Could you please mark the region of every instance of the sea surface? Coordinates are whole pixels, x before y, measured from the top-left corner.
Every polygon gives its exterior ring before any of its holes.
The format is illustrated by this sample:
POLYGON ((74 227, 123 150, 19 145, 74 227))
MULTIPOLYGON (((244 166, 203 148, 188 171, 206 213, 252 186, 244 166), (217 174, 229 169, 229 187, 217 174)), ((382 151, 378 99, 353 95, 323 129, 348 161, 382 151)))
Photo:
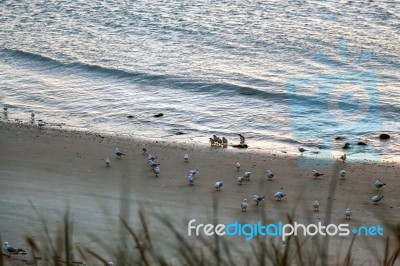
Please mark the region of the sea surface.
POLYGON ((335 136, 346 136, 352 147, 346 151, 350 156, 359 157, 374 153, 390 158, 400 156, 399 131, 400 123, 400 1, 224 1, 201 0, 191 1, 68 1, 55 1, 0 1, 0 106, 8 108, 8 120, 30 121, 31 111, 50 125, 150 139, 161 139, 175 141, 192 141, 207 144, 211 135, 225 136, 233 145, 239 142, 238 133, 244 134, 251 149, 297 153, 296 146, 303 146, 313 150, 336 149, 340 154, 343 141, 334 141, 335 136), (388 141, 382 142, 376 137, 382 132, 388 132, 393 137, 388 141), (360 140, 365 141, 367 146, 354 145, 360 140), (162 112, 164 117, 153 117, 162 112))

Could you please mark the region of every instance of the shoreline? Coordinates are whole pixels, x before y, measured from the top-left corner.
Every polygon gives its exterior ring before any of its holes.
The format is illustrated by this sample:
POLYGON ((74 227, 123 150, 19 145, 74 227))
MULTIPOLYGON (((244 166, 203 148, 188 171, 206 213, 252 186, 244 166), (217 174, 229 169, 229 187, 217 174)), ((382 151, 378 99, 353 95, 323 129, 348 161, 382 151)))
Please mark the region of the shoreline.
MULTIPOLYGON (((0 171, 2 203, 0 207, 0 218, 3 222, 0 229, 1 240, 20 246, 26 245, 23 240, 25 235, 32 235, 38 240, 44 229, 28 201, 31 201, 48 222, 51 234, 56 232, 64 210, 68 205, 73 213, 75 240, 79 245, 98 250, 98 244, 85 235, 94 231, 114 245, 120 243, 123 238, 117 229, 118 217, 124 214, 134 227, 138 224, 137 210, 142 207, 151 212, 168 214, 184 235, 187 231, 185 221, 195 218, 199 223, 214 222, 213 199, 218 202, 218 222, 232 222, 255 223, 266 214, 269 221, 285 221, 287 213, 294 212, 294 219, 300 222, 331 222, 335 224, 347 222, 353 226, 380 224, 380 217, 385 217, 385 236, 396 234, 394 229, 400 218, 398 200, 399 174, 398 163, 345 163, 335 161, 332 169, 321 169, 326 175, 315 180, 311 175, 311 169, 299 168, 298 155, 257 153, 251 150, 212 148, 201 144, 160 141, 148 142, 149 152, 157 157, 157 162, 161 164, 161 174, 157 179, 148 166, 146 157, 141 150, 142 140, 92 133, 50 128, 39 129, 22 124, 0 122, 1 166, 0 171), (189 169, 199 169, 200 173, 193 186, 189 186, 186 176, 189 169), (245 171, 252 171, 252 178, 240 186, 233 177, 241 174, 245 171), (265 195, 266 199, 257 208, 251 198, 254 194, 265 195), (371 195, 384 192, 385 198, 376 205, 370 201, 371 195), (378 178, 389 184, 379 192, 374 188, 373 183, 378 178), (248 197, 250 205, 247 213, 240 212, 240 201, 248 197), (338 169, 344 167, 349 174, 344 181, 334 175, 338 169), (344 210, 347 206, 353 209, 352 221, 344 220, 344 210), (275 200, 272 195, 279 190, 288 194, 281 202, 275 200), (312 212, 312 202, 317 199, 321 202, 321 212, 312 212), (273 180, 267 180, 264 173, 269 168, 278 174, 273 180), (120 160, 115 159, 114 150, 118 146, 126 155, 120 160), (224 185, 221 192, 215 192, 214 185, 217 180, 224 180, 224 185), (329 193, 334 188, 332 207, 327 213, 329 193), (106 169, 104 162, 105 157, 111 157, 111 167, 106 169), (189 164, 182 161, 185 153, 190 154, 189 164), (242 168, 238 172, 234 166, 239 161, 242 168)), ((368 251, 367 237, 361 237, 355 243, 355 261, 362 263, 367 257, 373 266, 376 256, 368 251)), ((151 229, 164 240, 175 241, 156 221, 150 221, 151 229)), ((339 248, 342 242, 350 244, 351 237, 343 239, 334 236, 331 241, 332 246, 339 248)), ((371 239, 381 251, 385 241, 384 236, 371 239)), ((235 239, 236 243, 246 243, 243 238, 235 239)), ((201 243, 194 242, 198 248, 201 243)))

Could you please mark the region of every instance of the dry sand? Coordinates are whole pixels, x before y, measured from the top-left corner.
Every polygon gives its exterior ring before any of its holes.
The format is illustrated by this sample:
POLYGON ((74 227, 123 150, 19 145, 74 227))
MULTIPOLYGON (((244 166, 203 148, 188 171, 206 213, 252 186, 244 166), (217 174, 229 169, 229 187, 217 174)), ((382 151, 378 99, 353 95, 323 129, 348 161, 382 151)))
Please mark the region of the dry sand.
MULTIPOLYGON (((331 224, 349 223, 351 228, 363 225, 382 225, 385 237, 357 237, 353 249, 355 264, 376 265, 383 256, 383 248, 386 236, 395 235, 390 227, 400 223, 399 184, 399 167, 394 164, 343 163, 338 160, 332 169, 318 169, 326 174, 322 178, 313 179, 310 170, 298 167, 298 157, 289 157, 282 153, 264 154, 249 150, 212 148, 204 144, 180 144, 161 141, 148 143, 149 152, 157 157, 162 169, 157 179, 148 166, 146 157, 141 150, 142 141, 138 140, 56 129, 40 129, 20 124, 0 123, 0 234, 2 241, 7 241, 18 247, 27 248, 24 237, 31 234, 38 242, 45 233, 38 214, 42 215, 52 236, 62 224, 65 211, 69 207, 73 224, 73 244, 100 252, 106 258, 111 257, 99 245, 93 235, 110 245, 119 245, 124 239, 120 226, 119 215, 125 217, 133 228, 138 229, 139 221, 137 212, 140 205, 149 213, 166 213, 184 235, 187 231, 187 220, 197 219, 197 223, 213 223, 217 219, 220 224, 238 221, 244 223, 257 223, 264 213, 270 222, 286 221, 286 215, 295 209, 294 220, 305 224, 326 222, 326 212, 331 214, 331 224), (377 192, 373 184, 376 179, 382 180, 389 185, 381 190, 385 198, 375 206, 370 198, 377 192), (246 171, 252 171, 251 180, 239 186, 233 177, 246 171), (193 186, 188 185, 186 175, 189 169, 199 169, 200 173, 193 186), (266 199, 257 207, 252 200, 252 194, 266 195, 266 199), (241 213, 240 203, 243 198, 250 199, 247 213, 241 213), (288 195, 280 202, 274 200, 273 196, 276 191, 283 191, 288 195), (269 181, 264 177, 267 169, 276 171, 276 178, 269 181), (344 212, 345 207, 351 207, 353 214, 350 221, 345 221, 344 212), (115 159, 114 150, 118 146, 126 155, 120 160, 115 159), (221 192, 213 191, 216 180, 224 180, 224 185, 221 192), (341 181, 336 174, 343 167, 347 169, 347 178, 341 181), (321 203, 320 212, 314 212, 312 206, 314 199, 321 203), (218 202, 218 218, 213 212, 213 198, 218 202), (334 197, 332 209, 327 211, 328 197, 334 197), (111 157, 111 168, 106 168, 104 162, 105 157, 111 157), (189 163, 184 163, 183 156, 187 152, 190 157, 189 163), (241 170, 237 172, 234 166, 236 162, 241 162, 241 170), (329 196, 329 191, 335 191, 334 195, 329 196), (32 208, 31 203, 36 207, 38 213, 32 208)), ((330 237, 330 262, 334 265, 338 253, 343 258, 353 237, 330 237)), ((169 242, 173 246, 175 238, 155 218, 148 218, 148 225, 155 239, 169 242)), ((14 265, 21 259, 30 260, 29 255, 10 258, 14 265)), ((234 240, 239 245, 246 241, 243 236, 234 240)), ((193 246, 202 247, 192 235, 193 246)), ((270 240, 279 241, 278 237, 270 240)))

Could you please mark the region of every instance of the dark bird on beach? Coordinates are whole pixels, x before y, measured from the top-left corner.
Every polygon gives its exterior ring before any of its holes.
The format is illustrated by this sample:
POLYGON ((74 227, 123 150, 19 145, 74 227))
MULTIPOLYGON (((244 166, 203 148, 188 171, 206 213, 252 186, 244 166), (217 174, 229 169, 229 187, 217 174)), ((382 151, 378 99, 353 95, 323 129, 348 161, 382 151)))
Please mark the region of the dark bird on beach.
POLYGON ((319 207, 320 205, 318 201, 314 201, 313 205, 314 211, 319 211, 319 207))
POLYGON ((346 162, 347 156, 348 155, 344 154, 339 158, 341 159, 343 163, 346 162))
POLYGON ((147 153, 147 149, 148 151, 147 146, 146 144, 142 144, 142 149, 143 153, 147 153))
POLYGON ((228 141, 224 136, 222 139, 222 145, 224 146, 228 146, 228 141))
POLYGON ((308 150, 302 147, 298 147, 298 151, 302 154, 304 153, 302 152, 308 151, 308 150))
POLYGON ((117 157, 117 159, 121 159, 123 154, 124 156, 125 154, 118 150, 120 149, 116 148, 115 148, 115 153, 117 157))
POLYGON ((245 142, 245 137, 243 136, 244 135, 238 134, 240 138, 240 144, 244 144, 245 142))

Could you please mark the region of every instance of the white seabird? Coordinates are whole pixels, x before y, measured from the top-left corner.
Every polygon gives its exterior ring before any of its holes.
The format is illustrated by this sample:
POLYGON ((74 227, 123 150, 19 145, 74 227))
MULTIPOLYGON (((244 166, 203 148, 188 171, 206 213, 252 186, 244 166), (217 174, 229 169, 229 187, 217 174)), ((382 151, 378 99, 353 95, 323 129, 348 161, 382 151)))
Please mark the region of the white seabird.
POLYGON ((267 178, 268 176, 268 180, 271 180, 275 175, 275 173, 270 170, 267 170, 266 173, 267 178))
POLYGON ((153 171, 156 176, 157 178, 158 176, 158 175, 160 172, 160 167, 157 165, 153 170, 153 171))
POLYGON ((41 128, 43 127, 47 124, 42 120, 37 120, 37 123, 36 123, 39 129, 43 129, 41 128))
POLYGON ((194 179, 194 178, 193 174, 190 174, 190 172, 187 176, 188 182, 189 180, 189 185, 193 185, 194 179))
POLYGON ((340 175, 342 179, 344 179, 346 175, 346 172, 343 168, 340 172, 340 175))
POLYGON ((111 158, 107 158, 106 157, 105 162, 106 167, 110 167, 111 160, 109 159, 111 158))
POLYGON ((157 158, 155 157, 150 154, 148 154, 147 157, 148 160, 154 160, 157 158))
POLYGON ((242 185, 243 181, 244 181, 244 177, 240 176, 236 176, 238 177, 233 177, 237 180, 238 184, 238 185, 242 185))
POLYGON ((352 213, 350 208, 346 208, 345 211, 345 219, 350 219, 348 220, 352 219, 349 217, 353 214, 352 213))
POLYGON ((375 186, 378 190, 383 187, 387 185, 379 180, 376 180, 374 186, 375 184, 375 186))
POLYGON ((189 161, 189 157, 188 154, 185 154, 184 157, 184 162, 188 163, 187 162, 189 161))
POLYGON ((314 211, 319 211, 319 207, 320 205, 318 201, 314 201, 313 205, 314 211))
POLYGON ((146 144, 142 144, 142 150, 144 154, 146 153, 148 149, 147 150, 147 145, 146 144))
POLYGON ((285 194, 284 193, 279 191, 280 192, 276 192, 274 195, 274 199, 275 198, 279 201, 284 197, 287 195, 285 194))
POLYGON ((223 186, 223 181, 217 181, 215 185, 215 189, 216 191, 220 191, 222 186, 223 186))
POLYGON ((265 196, 253 195, 253 199, 256 203, 257 206, 258 204, 258 203, 262 201, 263 199, 264 201, 265 196))
POLYGON ((237 162, 235 166, 238 172, 240 170, 240 166, 241 166, 239 162, 237 162))
POLYGON ((241 203, 242 212, 246 212, 247 210, 248 204, 247 199, 243 199, 241 203))
POLYGON ((373 204, 377 204, 377 202, 378 202, 385 196, 381 195, 383 196, 375 195, 370 199, 375 203, 373 204))
POLYGON ((192 174, 194 176, 198 174, 199 172, 199 170, 197 169, 193 169, 189 171, 189 174, 192 174))
POLYGON ((115 153, 117 157, 117 159, 121 159, 122 155, 126 155, 120 151, 119 150, 118 148, 115 148, 115 153))
POLYGON ((312 170, 312 174, 314 177, 315 178, 320 177, 318 176, 323 176, 324 174, 319 172, 315 170, 312 170))
POLYGON ((26 254, 25 250, 18 248, 17 248, 10 246, 8 242, 4 242, 3 247, 3 252, 10 257, 12 253, 13 254, 19 254, 21 252, 22 254, 26 254))
POLYGON ((243 178, 247 181, 250 181, 251 172, 245 172, 243 177, 245 177, 243 178))

